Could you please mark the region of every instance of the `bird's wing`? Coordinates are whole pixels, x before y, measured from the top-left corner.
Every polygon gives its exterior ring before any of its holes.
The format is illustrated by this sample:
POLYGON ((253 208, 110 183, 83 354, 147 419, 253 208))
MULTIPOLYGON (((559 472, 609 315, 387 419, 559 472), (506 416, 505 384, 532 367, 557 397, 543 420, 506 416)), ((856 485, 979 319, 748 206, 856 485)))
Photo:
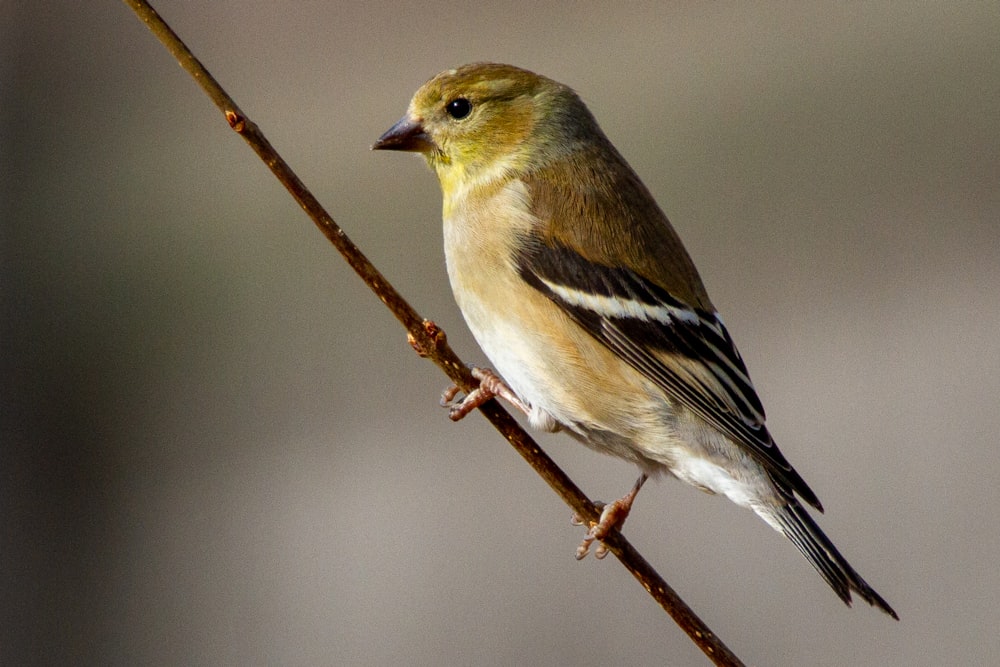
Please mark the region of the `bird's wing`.
POLYGON ((516 261, 522 278, 557 305, 590 334, 706 422, 721 431, 763 463, 780 486, 793 490, 804 500, 822 511, 819 500, 780 452, 765 425, 764 410, 751 381, 745 365, 718 314, 690 306, 630 269, 611 267, 592 262, 567 247, 534 239, 526 242, 516 261))

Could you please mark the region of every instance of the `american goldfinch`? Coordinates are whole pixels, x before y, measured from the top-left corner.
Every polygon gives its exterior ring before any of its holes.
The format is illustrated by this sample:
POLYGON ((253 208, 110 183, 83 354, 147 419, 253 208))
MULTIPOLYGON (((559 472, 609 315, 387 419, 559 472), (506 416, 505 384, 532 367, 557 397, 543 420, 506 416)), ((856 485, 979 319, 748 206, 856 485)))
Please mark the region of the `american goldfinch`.
POLYGON ((818 498, 780 452, 765 425, 765 414, 742 359, 708 296, 691 258, 649 191, 600 129, 592 114, 573 90, 551 79, 508 65, 479 63, 446 71, 429 80, 415 94, 404 117, 379 138, 372 148, 420 152, 438 176, 443 193, 444 244, 448 274, 456 301, 473 335, 501 377, 479 369, 480 388, 455 409, 457 416, 496 394, 507 398, 524 411, 532 427, 565 431, 592 449, 636 463, 642 474, 630 494, 606 507, 601 523, 591 528, 577 556, 622 521, 648 475, 666 472, 706 492, 723 495, 755 513, 794 544, 848 606, 853 593, 897 619, 891 606, 857 573, 815 523, 800 501, 823 511, 818 498))

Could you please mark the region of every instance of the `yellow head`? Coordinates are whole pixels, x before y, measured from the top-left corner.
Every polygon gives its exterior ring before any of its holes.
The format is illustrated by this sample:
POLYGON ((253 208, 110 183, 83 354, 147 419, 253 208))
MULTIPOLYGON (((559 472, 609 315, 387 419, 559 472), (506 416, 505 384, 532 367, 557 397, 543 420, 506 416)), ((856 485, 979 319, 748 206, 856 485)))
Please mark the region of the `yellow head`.
POLYGON ((413 151, 422 153, 437 173, 446 195, 456 189, 544 166, 552 159, 566 154, 580 143, 602 135, 589 111, 571 89, 550 79, 510 65, 478 63, 442 72, 423 85, 415 94, 404 117, 378 139, 373 149, 413 151))

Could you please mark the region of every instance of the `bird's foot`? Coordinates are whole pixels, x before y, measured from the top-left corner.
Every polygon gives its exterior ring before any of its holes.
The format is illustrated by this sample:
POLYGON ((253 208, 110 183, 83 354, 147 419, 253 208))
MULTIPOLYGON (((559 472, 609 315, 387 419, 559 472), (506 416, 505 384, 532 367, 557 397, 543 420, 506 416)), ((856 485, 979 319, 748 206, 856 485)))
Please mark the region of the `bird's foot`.
MULTIPOLYGON (((617 500, 607 504, 599 502, 594 505, 602 511, 598 522, 590 522, 590 527, 585 537, 576 551, 576 559, 581 560, 587 556, 593 543, 598 542, 594 555, 598 559, 604 559, 610 551, 603 541, 614 527, 621 530, 630 512, 633 503, 638 493, 648 477, 644 472, 639 478, 629 493, 617 500)), ((570 521, 575 525, 584 525, 585 523, 579 515, 574 515, 570 521)))
POLYGON ((440 402, 442 406, 449 409, 449 418, 454 421, 459 421, 472 411, 496 397, 503 398, 525 414, 529 414, 530 410, 514 393, 499 376, 490 369, 485 368, 471 367, 472 376, 479 381, 479 386, 470 392, 460 400, 455 401, 455 397, 462 391, 456 386, 452 385, 443 392, 440 402))

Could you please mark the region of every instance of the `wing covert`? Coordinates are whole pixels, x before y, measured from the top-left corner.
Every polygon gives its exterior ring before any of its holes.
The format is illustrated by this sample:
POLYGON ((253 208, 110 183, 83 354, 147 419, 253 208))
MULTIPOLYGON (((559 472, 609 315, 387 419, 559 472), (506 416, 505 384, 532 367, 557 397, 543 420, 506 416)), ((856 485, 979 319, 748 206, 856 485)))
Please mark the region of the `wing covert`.
POLYGON ((592 263, 568 248, 539 243, 527 243, 517 260, 521 277, 555 303, 585 330, 689 409, 749 451, 768 468, 776 482, 783 482, 809 503, 821 510, 818 499, 779 451, 765 425, 764 410, 743 361, 723 323, 716 313, 690 307, 661 287, 630 270, 592 263))

